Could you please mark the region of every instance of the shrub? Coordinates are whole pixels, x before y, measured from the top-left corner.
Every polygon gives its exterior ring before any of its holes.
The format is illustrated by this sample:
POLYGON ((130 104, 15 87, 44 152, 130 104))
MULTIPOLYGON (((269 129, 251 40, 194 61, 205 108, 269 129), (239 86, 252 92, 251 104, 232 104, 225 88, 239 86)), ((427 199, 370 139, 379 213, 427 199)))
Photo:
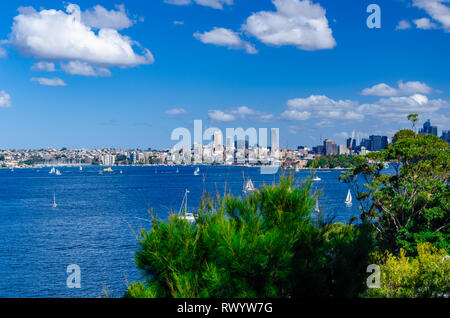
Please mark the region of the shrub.
POLYGON ((368 290, 368 297, 375 297, 404 298, 429 297, 449 297, 450 285, 449 279, 450 275, 450 259, 444 249, 439 250, 428 243, 424 243, 417 246, 417 257, 407 257, 404 249, 402 249, 399 256, 397 257, 389 253, 385 256, 385 261, 381 266, 381 287, 368 290))

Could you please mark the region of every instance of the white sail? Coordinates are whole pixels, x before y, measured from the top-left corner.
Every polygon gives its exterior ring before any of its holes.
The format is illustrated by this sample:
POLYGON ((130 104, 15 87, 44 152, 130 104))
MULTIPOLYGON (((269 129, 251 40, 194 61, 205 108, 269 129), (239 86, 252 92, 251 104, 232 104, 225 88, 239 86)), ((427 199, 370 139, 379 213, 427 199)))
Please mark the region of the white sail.
POLYGON ((316 199, 315 213, 316 212, 320 212, 318 199, 316 199))
POLYGON ((59 176, 62 174, 58 169, 56 169, 55 174, 59 176))
POLYGON ((244 191, 245 193, 255 191, 255 188, 253 183, 251 179, 249 179, 245 185, 244 187, 244 191))
POLYGON ((195 176, 198 176, 200 174, 200 170, 201 169, 197 168, 194 173, 195 176))
POLYGON ((347 197, 345 202, 347 205, 351 205, 352 203, 352 197, 351 192, 349 189, 348 192, 347 197))

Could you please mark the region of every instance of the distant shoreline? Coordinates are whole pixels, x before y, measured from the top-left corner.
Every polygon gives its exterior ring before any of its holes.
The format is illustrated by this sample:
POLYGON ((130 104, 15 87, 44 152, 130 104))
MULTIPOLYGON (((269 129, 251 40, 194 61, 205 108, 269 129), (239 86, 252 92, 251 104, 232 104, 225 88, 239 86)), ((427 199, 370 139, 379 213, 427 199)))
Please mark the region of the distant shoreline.
MULTIPOLYGON (((80 164, 76 165, 40 165, 32 167, 21 167, 17 166, 13 167, 0 167, 0 170, 25 169, 41 169, 55 167, 71 168, 75 168, 80 166, 85 167, 98 167, 102 169, 105 167, 109 167, 113 168, 116 167, 120 168, 129 167, 238 167, 253 168, 272 167, 267 165, 211 165, 207 164, 185 165, 178 165, 156 164, 129 165, 116 165, 112 166, 80 164)), ((297 170, 349 170, 352 168, 345 168, 340 167, 336 168, 300 168, 297 170)), ((282 170, 295 170, 295 168, 288 168, 278 167, 282 170)))

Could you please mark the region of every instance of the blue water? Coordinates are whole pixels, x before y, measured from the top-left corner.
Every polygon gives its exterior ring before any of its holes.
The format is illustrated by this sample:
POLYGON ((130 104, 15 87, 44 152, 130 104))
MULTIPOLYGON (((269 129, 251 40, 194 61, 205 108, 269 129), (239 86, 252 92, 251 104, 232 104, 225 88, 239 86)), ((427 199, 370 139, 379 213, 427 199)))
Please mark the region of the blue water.
MULTIPOLYGON (((149 228, 149 208, 153 209, 162 220, 167 218, 169 211, 178 211, 186 188, 190 190, 188 208, 193 209, 198 205, 204 189, 211 194, 223 193, 224 189, 236 195, 242 195, 243 175, 252 179, 256 187, 279 181, 279 175, 261 175, 259 168, 223 167, 201 167, 201 176, 193 176, 194 168, 188 166, 175 167, 161 167, 115 167, 113 173, 99 174, 100 167, 85 167, 82 172, 75 168, 60 168, 61 176, 48 174, 50 168, 30 169, 0 170, 0 297, 102 297, 104 286, 113 297, 120 297, 124 294, 128 282, 142 279, 133 259, 138 246, 133 230, 137 231, 142 228, 149 228), (81 270, 81 289, 69 289, 66 284, 67 276, 66 269, 69 264, 78 264, 81 270), (53 193, 56 193, 57 208, 52 208, 53 193)), ((317 171, 322 181, 313 183, 315 190, 321 190, 322 196, 319 201, 321 211, 334 216, 336 222, 347 222, 351 217, 359 214, 356 201, 350 209, 343 204, 349 187, 337 180, 342 171, 317 171)), ((300 182, 310 175, 309 170, 295 173, 295 181, 300 182)))

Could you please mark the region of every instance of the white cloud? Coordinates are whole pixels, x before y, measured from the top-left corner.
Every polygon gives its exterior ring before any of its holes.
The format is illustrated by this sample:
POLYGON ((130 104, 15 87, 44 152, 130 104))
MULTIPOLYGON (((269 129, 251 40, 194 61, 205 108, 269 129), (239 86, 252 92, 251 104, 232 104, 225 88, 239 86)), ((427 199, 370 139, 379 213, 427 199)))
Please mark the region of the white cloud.
POLYGON ((118 30, 128 28, 134 24, 135 22, 129 18, 125 11, 124 5, 117 5, 115 6, 117 10, 108 10, 103 7, 99 5, 97 5, 89 10, 87 10, 81 13, 81 19, 84 24, 91 27, 100 29, 105 28, 110 28, 118 30))
POLYGON ((143 64, 151 64, 155 61, 150 51, 143 48, 141 55, 135 53, 133 46, 140 46, 128 37, 119 34, 117 30, 106 28, 102 28, 96 32, 82 21, 80 8, 76 5, 67 5, 66 12, 59 10, 43 10, 38 12, 31 8, 21 8, 19 15, 15 17, 10 36, 10 42, 23 53, 39 59, 54 60, 79 61, 104 67, 118 66, 123 67, 131 67, 143 64))
POLYGON ((428 18, 421 18, 419 19, 413 20, 413 21, 418 29, 428 30, 433 29, 437 29, 438 27, 435 23, 431 22, 428 18))
POLYGON ((209 118, 214 121, 228 122, 238 120, 247 120, 268 121, 274 119, 274 116, 271 114, 250 108, 246 106, 239 106, 241 107, 232 108, 224 110, 210 110, 208 113, 209 118))
POLYGON ((398 81, 398 88, 394 88, 384 83, 382 83, 372 86, 374 87, 367 88, 362 91, 362 95, 371 96, 397 96, 417 94, 429 94, 433 92, 433 89, 426 84, 422 82, 416 81, 410 81, 405 83, 402 81, 398 81))
POLYGON ((54 72, 55 70, 55 65, 53 62, 49 62, 42 61, 35 63, 31 68, 32 71, 41 72, 39 71, 50 72, 54 72))
POLYGON ((201 33, 197 32, 193 36, 205 44, 212 44, 220 46, 225 46, 231 49, 245 49, 246 52, 250 54, 256 54, 258 51, 249 43, 241 39, 238 33, 234 32, 231 30, 223 28, 215 28, 208 32, 201 33))
POLYGON ((9 94, 2 90, 0 90, 0 107, 10 107, 12 105, 11 100, 11 96, 9 94))
POLYGON ((177 116, 180 115, 184 115, 188 113, 184 108, 172 108, 174 109, 167 110, 165 113, 169 115, 173 115, 177 116))
POLYGON ((211 120, 215 121, 226 122, 235 121, 236 119, 236 117, 234 115, 223 112, 225 111, 217 110, 211 110, 208 112, 208 116, 211 120))
POLYGON ((325 15, 326 11, 318 4, 313 3, 309 0, 271 0, 277 9, 275 12, 263 11, 258 12, 251 15, 243 26, 244 30, 264 43, 270 45, 280 46, 285 45, 292 45, 303 50, 309 50, 330 49, 336 46, 336 42, 332 35, 332 31, 328 25, 328 21, 325 15))
POLYGON ((212 8, 222 10, 224 5, 233 5, 233 0, 164 0, 165 3, 177 5, 188 5, 194 2, 199 5, 210 7, 212 8))
POLYGON ((62 86, 67 86, 67 85, 62 79, 58 78, 31 78, 32 83, 33 82, 36 82, 42 85, 47 86, 51 86, 55 87, 62 86))
POLYGON ((409 21, 405 20, 400 20, 395 29, 398 30, 403 30, 412 28, 411 23, 409 21))
POLYGON ((311 118, 316 118, 322 120, 321 125, 328 125, 334 121, 350 120, 361 121, 365 116, 355 111, 359 103, 349 100, 334 100, 322 95, 312 95, 307 98, 298 98, 287 101, 288 110, 284 111, 281 115, 281 118, 287 120, 307 120, 311 118))
POLYGON ((414 113, 418 113, 420 117, 424 117, 428 118, 433 114, 449 107, 449 103, 447 101, 440 99, 430 100, 425 95, 419 94, 415 94, 410 96, 392 97, 380 99, 374 103, 360 105, 357 109, 358 112, 362 113, 381 119, 386 122, 392 122, 405 119, 408 114, 414 113))
POLYGON ((67 73, 72 75, 93 76, 102 76, 106 77, 111 76, 111 72, 106 68, 100 67, 94 67, 89 64, 85 62, 77 61, 69 61, 71 62, 61 64, 61 68, 67 73))
MULTIPOLYGON (((440 99, 430 99, 426 96, 421 94, 414 94, 410 96, 392 96, 388 98, 382 98, 372 103, 362 104, 356 101, 346 100, 334 100, 322 95, 313 95, 307 98, 300 98, 292 99, 287 102, 288 109, 281 114, 281 119, 296 121, 304 121, 308 120, 308 124, 314 119, 318 127, 335 126, 344 123, 363 122, 366 118, 370 118, 371 123, 381 121, 385 123, 404 122, 408 114, 414 113, 418 113, 421 118, 431 118, 440 124, 449 118, 441 113, 446 112, 450 105, 447 101, 440 99)), ((450 123, 447 121, 446 126, 450 123)))
MULTIPOLYGON (((442 28, 448 32, 450 32, 450 7, 445 3, 450 3, 450 0, 413 0, 413 5, 426 11, 431 17, 431 18, 440 23, 442 28)), ((431 25, 423 19, 418 19, 422 22, 419 22, 422 27, 428 27, 431 25)))

